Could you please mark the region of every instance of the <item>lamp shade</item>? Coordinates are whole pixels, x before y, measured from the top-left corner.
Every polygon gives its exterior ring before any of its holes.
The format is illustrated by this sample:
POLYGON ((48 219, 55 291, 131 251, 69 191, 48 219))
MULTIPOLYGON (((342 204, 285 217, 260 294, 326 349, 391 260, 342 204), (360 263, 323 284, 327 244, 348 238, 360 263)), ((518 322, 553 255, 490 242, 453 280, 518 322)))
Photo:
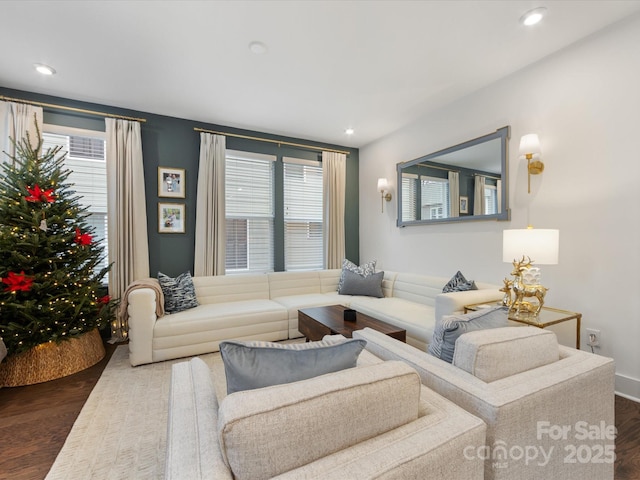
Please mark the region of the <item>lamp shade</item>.
POLYGON ((529 228, 525 229, 511 229, 503 231, 503 262, 511 263, 515 260, 520 260, 523 256, 531 258, 532 263, 552 265, 558 264, 559 250, 559 230, 555 229, 538 229, 529 228))
POLYGON ((540 155, 541 152, 539 139, 537 134, 527 134, 521 137, 519 151, 520 156, 523 157, 528 154, 535 155, 540 155))
POLYGON ((379 178, 378 180, 377 187, 379 192, 383 192, 387 190, 388 190, 388 183, 387 178, 379 178))

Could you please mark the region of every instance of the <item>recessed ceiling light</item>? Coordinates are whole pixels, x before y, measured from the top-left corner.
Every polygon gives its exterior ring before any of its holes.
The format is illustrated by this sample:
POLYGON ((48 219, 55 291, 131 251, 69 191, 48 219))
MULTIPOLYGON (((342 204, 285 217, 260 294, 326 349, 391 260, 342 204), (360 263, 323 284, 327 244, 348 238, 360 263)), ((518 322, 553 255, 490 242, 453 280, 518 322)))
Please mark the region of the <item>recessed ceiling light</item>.
POLYGON ((262 42, 258 41, 253 41, 249 44, 249 48, 251 52, 257 55, 261 55, 267 53, 268 49, 266 45, 262 42))
POLYGON ((49 75, 53 75, 56 73, 55 69, 47 65, 43 64, 34 64, 35 70, 41 74, 51 76, 49 75))
POLYGON ((531 26, 536 24, 540 22, 545 15, 547 11, 547 9, 543 7, 538 8, 534 9, 527 12, 520 18, 520 22, 527 26, 531 26))
POLYGON ((355 132, 353 128, 348 128, 345 130, 345 134, 348 135, 353 135, 355 132))

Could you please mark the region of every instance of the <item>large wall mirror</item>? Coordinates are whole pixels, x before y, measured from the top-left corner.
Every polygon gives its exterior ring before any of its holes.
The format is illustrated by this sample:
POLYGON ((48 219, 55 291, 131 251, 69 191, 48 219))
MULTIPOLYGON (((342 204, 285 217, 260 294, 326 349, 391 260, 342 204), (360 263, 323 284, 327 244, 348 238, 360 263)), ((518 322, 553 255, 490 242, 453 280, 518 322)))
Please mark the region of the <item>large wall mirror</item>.
POLYGON ((397 225, 401 227, 414 225, 477 220, 509 220, 508 199, 507 152, 510 127, 506 126, 494 132, 430 154, 397 165, 398 205, 398 216, 397 225))

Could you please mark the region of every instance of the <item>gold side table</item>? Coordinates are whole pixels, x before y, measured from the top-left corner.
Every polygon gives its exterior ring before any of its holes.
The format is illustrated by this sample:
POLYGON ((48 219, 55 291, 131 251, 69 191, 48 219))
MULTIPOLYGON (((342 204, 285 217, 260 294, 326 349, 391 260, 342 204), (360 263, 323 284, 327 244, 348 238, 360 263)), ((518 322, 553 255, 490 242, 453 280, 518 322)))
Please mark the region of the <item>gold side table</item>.
MULTIPOLYGON (((545 328, 549 326, 576 319, 576 349, 580 350, 580 331, 582 314, 580 313, 543 306, 541 311, 537 316, 530 314, 519 313, 521 314, 510 313, 508 319, 516 322, 541 328, 545 328)), ((502 303, 494 303, 490 304, 484 303, 478 304, 468 305, 464 307, 466 313, 469 311, 476 311, 484 307, 497 305, 502 303)))

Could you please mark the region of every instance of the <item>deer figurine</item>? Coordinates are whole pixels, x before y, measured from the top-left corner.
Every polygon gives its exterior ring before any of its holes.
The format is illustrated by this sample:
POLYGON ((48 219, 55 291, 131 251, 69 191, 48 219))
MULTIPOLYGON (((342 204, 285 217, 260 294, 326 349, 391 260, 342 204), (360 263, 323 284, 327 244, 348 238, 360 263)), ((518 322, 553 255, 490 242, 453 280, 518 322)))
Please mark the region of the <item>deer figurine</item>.
POLYGON ((513 281, 510 280, 506 278, 504 279, 503 280, 504 286, 498 291, 504 292, 504 295, 502 301, 502 305, 508 307, 510 307, 512 303, 512 289, 513 281))
POLYGON ((532 262, 530 258, 523 256, 520 261, 513 261, 514 268, 511 274, 514 278, 512 286, 515 297, 510 307, 509 313, 522 314, 520 313, 538 315, 544 304, 544 298, 548 289, 535 281, 535 283, 524 282, 523 277, 532 270, 532 262), (533 304, 523 299, 533 297, 537 298, 537 304, 533 304))

